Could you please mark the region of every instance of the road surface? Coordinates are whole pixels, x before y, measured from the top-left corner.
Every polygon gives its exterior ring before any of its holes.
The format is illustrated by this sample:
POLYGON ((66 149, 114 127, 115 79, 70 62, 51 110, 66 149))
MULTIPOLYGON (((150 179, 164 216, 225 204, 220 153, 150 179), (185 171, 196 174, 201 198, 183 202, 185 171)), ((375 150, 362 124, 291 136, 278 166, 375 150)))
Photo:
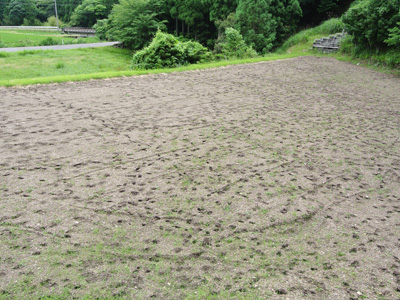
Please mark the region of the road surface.
POLYGON ((31 50, 66 50, 71 49, 86 48, 103 47, 107 46, 111 46, 121 43, 119 42, 104 42, 102 43, 98 43, 76 44, 63 45, 47 46, 25 47, 4 48, 0 48, 0 53, 1 51, 6 52, 13 52, 31 50))

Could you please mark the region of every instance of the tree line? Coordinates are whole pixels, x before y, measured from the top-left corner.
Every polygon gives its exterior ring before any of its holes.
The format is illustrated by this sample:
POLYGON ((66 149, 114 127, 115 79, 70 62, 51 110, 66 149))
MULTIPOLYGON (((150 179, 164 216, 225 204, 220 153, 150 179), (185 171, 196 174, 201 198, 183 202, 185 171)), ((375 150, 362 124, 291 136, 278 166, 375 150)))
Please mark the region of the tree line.
POLYGON ((57 1, 57 8, 59 17, 62 22, 71 26, 92 27, 97 24, 100 31, 104 30, 108 38, 121 37, 126 37, 125 44, 134 49, 141 49, 150 37, 159 28, 175 34, 199 41, 206 46, 212 48, 225 29, 234 26, 239 29, 247 43, 251 43, 258 52, 267 52, 281 43, 286 37, 302 27, 313 26, 328 18, 341 15, 349 6, 352 0, 54 0, 0 0, 0 25, 39 25, 49 20, 50 17, 55 15, 55 1, 57 1))
POLYGON ((70 26, 95 27, 100 39, 121 40, 128 49, 139 50, 147 47, 158 30, 188 40, 194 40, 217 53, 227 49, 227 44, 222 42, 227 40, 226 29, 235 29, 229 31, 231 41, 237 41, 229 47, 242 49, 238 53, 253 53, 264 54, 278 47, 291 35, 300 29, 315 26, 327 19, 341 16, 347 31, 353 35, 356 46, 378 50, 400 46, 400 0, 0 0, 0 25, 39 25, 50 21, 54 24, 55 1, 57 1, 58 14, 61 21, 70 26))

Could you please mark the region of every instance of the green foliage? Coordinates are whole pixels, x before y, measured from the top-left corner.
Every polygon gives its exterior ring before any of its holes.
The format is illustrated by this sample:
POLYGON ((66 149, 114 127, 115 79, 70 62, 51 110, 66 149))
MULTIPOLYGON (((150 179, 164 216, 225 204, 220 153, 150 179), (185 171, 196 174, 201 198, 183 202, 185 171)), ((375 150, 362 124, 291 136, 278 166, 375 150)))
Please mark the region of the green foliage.
POLYGON ((365 62, 369 65, 376 67, 382 67, 386 68, 395 69, 400 67, 400 52, 396 49, 387 49, 377 52, 373 49, 368 48, 355 45, 353 36, 348 36, 342 41, 341 45, 340 52, 354 59, 359 59, 363 62, 365 62))
POLYGON ((319 24, 323 21, 329 19, 339 17, 348 9, 350 5, 354 0, 298 0, 301 7, 303 13, 303 17, 300 21, 300 26, 303 27, 315 26, 319 24))
POLYGON ((106 0, 83 0, 82 4, 77 7, 72 15, 70 25, 75 26, 91 27, 100 19, 105 19, 111 11, 114 1, 106 0))
POLYGON ((232 28, 227 28, 223 37, 220 43, 221 51, 225 58, 243 58, 256 57, 257 53, 251 46, 247 46, 242 36, 236 29, 232 28))
MULTIPOLYGON (((208 0, 204 2, 206 2, 209 8, 210 13, 209 11, 210 19, 211 21, 226 20, 228 16, 234 13, 235 13, 236 9, 238 5, 238 0, 208 0)), ((227 28, 226 26, 224 29, 227 28)))
POLYGON ((18 31, 18 33, 13 30, 1 30, 0 33, 2 41, 5 47, 16 47, 35 46, 44 45, 61 44, 63 40, 64 44, 90 43, 99 42, 99 39, 96 37, 92 37, 77 39, 69 37, 65 37, 64 35, 46 31, 45 32, 35 31, 18 31), (44 42, 43 40, 50 36, 53 41, 48 41, 44 42))
POLYGON ((56 40, 51 37, 47 37, 46 39, 42 40, 39 44, 39 46, 47 46, 56 45, 60 44, 58 40, 56 40))
POLYGON ((181 35, 189 38, 193 38, 206 44, 208 39, 215 38, 215 28, 214 24, 210 20, 210 7, 212 0, 176 0, 170 1, 171 5, 169 11, 170 15, 175 19, 180 26, 176 26, 176 32, 181 35))
POLYGON ((396 30, 397 24, 400 20, 400 0, 366 0, 357 2, 356 5, 352 6, 343 17, 343 21, 349 34, 353 35, 355 46, 366 47, 377 50, 378 51, 387 48, 388 44, 384 43, 391 38, 390 33, 396 35, 396 30))
POLYGON ((24 18, 23 21, 22 25, 25 26, 42 26, 42 24, 39 19, 33 18, 35 19, 30 19, 24 18))
MULTIPOLYGON (((57 0, 57 5, 59 18, 63 20, 64 23, 69 23, 71 19, 71 17, 76 8, 82 3, 81 1, 71 0, 57 0)), ((50 5, 53 6, 49 9, 51 12, 52 15, 54 10, 54 5, 50 5)), ((51 1, 50 4, 54 4, 51 1)))
POLYGON ((22 1, 16 0, 11 0, 8 4, 4 11, 4 25, 21 25, 24 21, 24 19, 31 21, 35 20, 38 12, 35 3, 31 0, 22 1))
POLYGON ((235 15, 234 13, 230 13, 225 19, 221 20, 217 20, 214 22, 216 27, 217 27, 218 32, 218 36, 217 43, 218 43, 226 29, 228 28, 232 28, 234 27, 236 23, 235 15))
POLYGON ((320 25, 309 30, 313 34, 332 34, 341 32, 345 29, 345 25, 342 20, 341 18, 333 18, 324 22, 320 25))
POLYGON ((0 52, 7 55, 0 59, 0 65, 6 65, 10 67, 3 68, 0 73, 0 81, 19 79, 29 79, 41 77, 48 77, 49 80, 58 76, 65 76, 81 74, 88 74, 102 72, 109 72, 128 71, 132 57, 130 50, 110 47, 103 47, 99 48, 93 48, 77 49, 54 51, 49 50, 45 51, 21 51, 13 53, 0 52))
POLYGON ((290 47, 301 44, 305 44, 309 42, 314 40, 317 35, 321 36, 326 35, 342 32, 345 26, 341 19, 337 18, 333 18, 326 21, 320 25, 316 27, 310 29, 304 30, 292 36, 279 48, 278 52, 283 52, 287 51, 290 47))
POLYGON ((400 49, 400 22, 397 23, 398 27, 396 27, 389 29, 389 37, 385 42, 390 46, 396 47, 400 49))
POLYGON ((96 36, 101 40, 106 40, 107 38, 106 34, 108 29, 109 29, 108 23, 108 19, 101 19, 103 20, 98 20, 96 24, 92 27, 96 30, 96 36))
POLYGON ((266 53, 283 41, 287 36, 295 31, 297 26, 297 23, 302 14, 299 4, 297 0, 264 0, 260 1, 254 0, 240 0, 236 12, 237 26, 247 43, 248 44, 253 46, 257 52, 266 53))
POLYGON ((148 44, 158 29, 163 30, 165 29, 164 22, 159 20, 157 11, 158 11, 159 5, 149 0, 121 0, 119 4, 114 6, 109 18, 109 28, 106 34, 109 40, 121 41, 126 48, 137 50, 142 48, 148 44))
POLYGON ((183 52, 184 61, 184 65, 189 64, 194 64, 200 62, 209 61, 211 58, 211 54, 208 50, 208 49, 203 46, 199 43, 191 40, 183 42, 180 42, 182 46, 183 52))
POLYGON ((183 42, 174 36, 169 34, 158 31, 149 46, 135 53, 132 61, 134 69, 148 69, 171 68, 195 63, 209 59, 210 54, 205 47, 198 43, 193 41, 183 42))
MULTIPOLYGON (((46 22, 42 25, 47 26, 57 26, 57 20, 55 16, 52 16, 48 17, 46 22)), ((58 22, 59 27, 62 27, 64 24, 60 19, 58 22)))

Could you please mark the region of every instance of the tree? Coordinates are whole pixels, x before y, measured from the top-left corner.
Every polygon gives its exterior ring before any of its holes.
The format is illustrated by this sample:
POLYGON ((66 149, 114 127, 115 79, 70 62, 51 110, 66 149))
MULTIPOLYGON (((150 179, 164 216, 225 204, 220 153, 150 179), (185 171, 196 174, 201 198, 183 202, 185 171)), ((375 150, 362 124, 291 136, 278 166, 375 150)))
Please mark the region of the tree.
POLYGON ((238 4, 238 0, 203 0, 203 4, 204 2, 209 8, 210 20, 213 21, 222 20, 226 20, 228 16, 236 11, 238 4))
POLYGON ((132 62, 135 69, 145 69, 168 68, 176 67, 182 65, 191 64, 206 60, 208 59, 210 54, 205 47, 198 43, 193 41, 188 41, 184 42, 179 40, 178 38, 171 34, 165 33, 158 31, 155 36, 150 45, 139 51, 134 54, 132 62))
POLYGON ((98 20, 96 24, 92 27, 96 30, 96 36, 101 40, 106 40, 107 38, 107 31, 109 28, 109 21, 108 19, 104 19, 102 20, 98 20))
POLYGON ((257 52, 266 53, 283 41, 288 35, 296 30, 297 23, 302 14, 301 9, 297 0, 240 0, 236 12, 237 26, 247 43, 248 44, 253 46, 257 52))
MULTIPOLYGON (((398 47, 396 48, 400 49, 400 22, 397 23, 398 26, 393 28, 389 29, 389 38, 386 40, 385 41, 389 46, 398 47)), ((400 16, 400 12, 399 10, 399 14, 400 16)))
POLYGON ((216 37, 215 32, 215 28, 214 23, 210 21, 209 12, 209 7, 206 1, 202 0, 174 0, 170 10, 171 17, 172 15, 175 19, 176 23, 176 33, 182 34, 186 37, 193 38, 201 42, 206 43, 207 39, 214 38, 216 37), (179 27, 179 20, 181 25, 179 27))
POLYGON ((309 26, 314 26, 319 24, 323 21, 335 17, 340 17, 348 9, 350 5, 354 0, 298 0, 302 10, 303 15, 300 21, 300 26, 304 27, 309 26))
POLYGON ((111 11, 114 0, 84 0, 81 5, 77 6, 71 17, 71 21, 70 24, 74 26, 92 27, 99 19, 105 19, 111 11))
POLYGON ((257 56, 257 52, 251 47, 247 46, 241 34, 236 29, 232 28, 227 28, 225 31, 224 36, 221 42, 222 54, 227 58, 238 58, 253 57, 257 56))
POLYGON ((114 6, 109 17, 109 29, 107 32, 107 38, 110 40, 117 40, 122 41, 125 47, 135 50, 139 50, 148 44, 158 29, 164 30, 165 26, 163 21, 159 20, 158 16, 160 12, 160 4, 161 3, 149 0, 121 0, 120 3, 114 6))
POLYGON ((7 6, 4 12, 4 23, 7 25, 21 25, 24 21, 24 19, 33 23, 36 17, 38 12, 35 3, 31 0, 19 1, 21 0, 11 0, 7 6))
POLYGON ((66 23, 68 23, 71 21, 71 17, 76 8, 82 3, 81 1, 73 0, 57 0, 57 4, 58 14, 61 19, 66 23))
POLYGON ((7 10, 7 6, 8 6, 10 0, 2 0, 4 1, 0 1, 0 27, 1 25, 5 25, 4 23, 5 11, 7 10))
POLYGON ((400 14, 399 10, 400 4, 400 0, 368 0, 359 2, 348 10, 348 11, 343 17, 343 22, 345 23, 347 31, 352 35, 356 45, 373 49, 378 51, 388 47, 388 44, 384 41, 389 41, 391 37, 390 34, 396 34, 397 23, 400 22, 400 14))
POLYGON ((45 22, 48 18, 50 16, 55 15, 55 9, 54 0, 38 0, 36 3, 37 11, 38 9, 37 17, 41 22, 45 22))

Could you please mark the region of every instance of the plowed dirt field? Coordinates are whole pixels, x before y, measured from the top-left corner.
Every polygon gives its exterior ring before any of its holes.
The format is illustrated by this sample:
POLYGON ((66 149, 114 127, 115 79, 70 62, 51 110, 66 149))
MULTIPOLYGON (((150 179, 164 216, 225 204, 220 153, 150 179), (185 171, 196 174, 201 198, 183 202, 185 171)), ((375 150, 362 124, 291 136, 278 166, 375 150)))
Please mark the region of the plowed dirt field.
POLYGON ((380 73, 329 58, 304 57, 287 60, 234 66, 208 70, 63 84, 0 89, 0 299, 33 299, 46 296, 58 299, 84 298, 161 299, 400 299, 400 78, 380 73))

